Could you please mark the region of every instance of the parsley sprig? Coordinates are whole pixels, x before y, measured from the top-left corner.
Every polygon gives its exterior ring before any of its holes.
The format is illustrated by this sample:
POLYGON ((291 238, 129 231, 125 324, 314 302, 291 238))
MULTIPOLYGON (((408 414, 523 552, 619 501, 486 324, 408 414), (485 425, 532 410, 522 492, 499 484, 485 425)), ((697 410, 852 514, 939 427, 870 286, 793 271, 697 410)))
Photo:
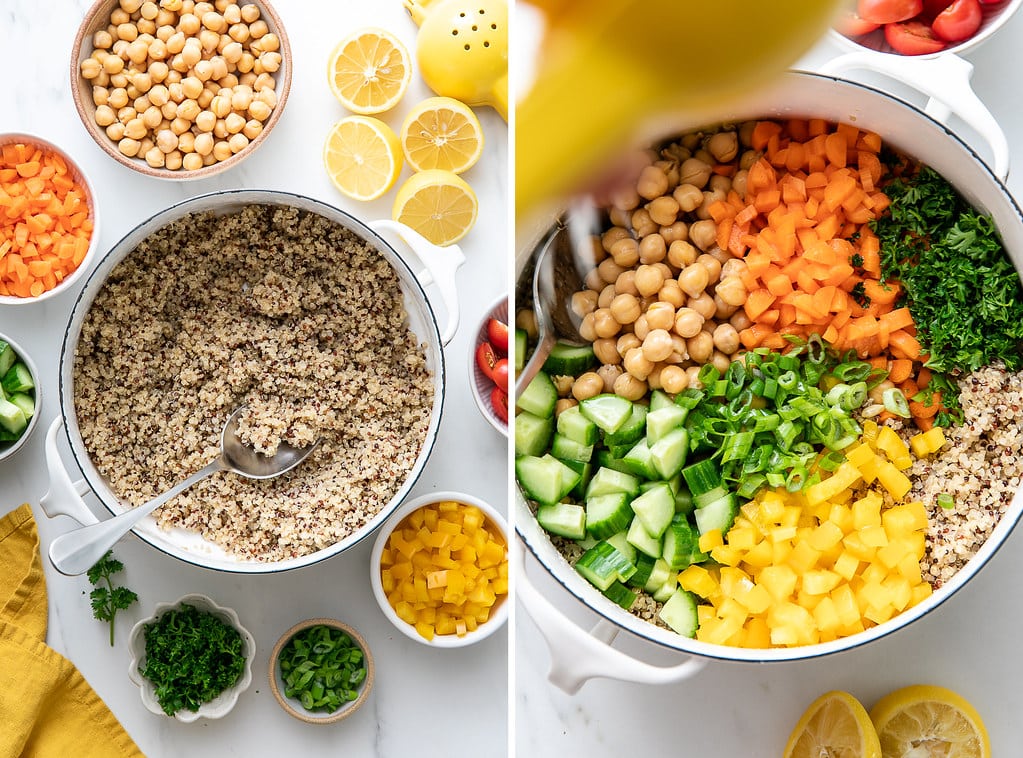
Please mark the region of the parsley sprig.
POLYGON ((114 646, 115 630, 115 620, 117 611, 126 609, 139 599, 135 592, 124 587, 114 585, 110 577, 124 569, 122 562, 114 558, 112 552, 108 551, 99 561, 88 570, 87 575, 91 584, 98 585, 90 593, 91 605, 95 619, 109 622, 110 645, 114 646))

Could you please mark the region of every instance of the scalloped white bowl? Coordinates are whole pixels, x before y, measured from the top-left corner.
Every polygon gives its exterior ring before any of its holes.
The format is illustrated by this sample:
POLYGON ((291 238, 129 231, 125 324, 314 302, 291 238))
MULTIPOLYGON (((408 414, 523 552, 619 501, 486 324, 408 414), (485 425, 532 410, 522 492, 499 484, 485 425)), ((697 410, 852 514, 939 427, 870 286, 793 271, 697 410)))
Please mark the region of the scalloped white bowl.
POLYGON ((232 609, 218 605, 209 597, 199 594, 188 594, 171 603, 158 603, 152 616, 138 621, 131 630, 128 647, 131 658, 128 670, 130 680, 139 686, 143 704, 151 712, 158 715, 166 715, 156 698, 154 684, 140 672, 145 662, 145 627, 155 621, 165 612, 188 604, 207 612, 236 629, 241 636, 244 644, 245 665, 241 676, 236 684, 220 693, 216 698, 201 705, 197 711, 179 710, 174 715, 175 720, 188 724, 202 718, 217 719, 227 715, 235 705, 241 693, 249 687, 252 681, 252 662, 255 656, 255 640, 249 631, 242 626, 236 612, 232 609))

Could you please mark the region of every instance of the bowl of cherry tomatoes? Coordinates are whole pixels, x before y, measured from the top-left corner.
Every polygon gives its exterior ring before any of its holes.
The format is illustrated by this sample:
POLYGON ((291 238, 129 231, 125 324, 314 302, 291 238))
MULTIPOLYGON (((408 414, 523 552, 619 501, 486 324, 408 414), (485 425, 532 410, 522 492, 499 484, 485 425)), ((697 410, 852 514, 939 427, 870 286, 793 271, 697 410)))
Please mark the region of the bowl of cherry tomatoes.
POLYGON ((473 341, 469 382, 475 402, 481 413, 494 428, 504 434, 508 435, 510 365, 509 360, 509 330, 508 323, 509 307, 507 297, 502 295, 487 311, 481 320, 473 341))
POLYGON ((968 51, 995 33, 1018 9, 1023 0, 859 0, 854 7, 843 12, 835 26, 836 35, 847 47, 908 56, 931 56, 948 52, 961 53, 968 51))

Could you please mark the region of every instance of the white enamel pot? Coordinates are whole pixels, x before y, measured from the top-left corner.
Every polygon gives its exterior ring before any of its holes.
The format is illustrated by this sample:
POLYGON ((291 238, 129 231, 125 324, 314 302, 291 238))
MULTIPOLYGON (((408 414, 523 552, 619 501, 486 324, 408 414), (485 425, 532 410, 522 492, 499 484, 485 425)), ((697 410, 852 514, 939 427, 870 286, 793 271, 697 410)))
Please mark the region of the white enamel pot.
POLYGON ((445 365, 443 348, 455 334, 459 317, 455 272, 465 259, 457 246, 439 248, 409 228, 391 221, 380 221, 367 224, 334 207, 311 198, 279 191, 233 190, 202 195, 181 202, 145 220, 111 248, 92 271, 72 310, 60 355, 59 390, 60 413, 48 430, 45 446, 50 486, 40 505, 48 517, 65 515, 86 526, 100 520, 83 499, 91 493, 111 515, 126 510, 91 461, 77 424, 74 402, 73 360, 85 317, 112 270, 148 236, 187 214, 208 211, 226 214, 252 204, 287 206, 315 213, 343 226, 377 249, 398 275, 410 326, 426 349, 426 363, 434 378, 431 418, 424 443, 411 470, 385 506, 361 528, 335 544, 307 555, 275 562, 242 560, 193 532, 182 529, 161 530, 152 517, 147 517, 132 531, 151 546, 188 563, 207 568, 249 574, 268 573, 307 566, 337 554, 361 542, 389 517, 411 490, 423 470, 436 439, 442 413, 445 388, 445 365), (444 328, 440 327, 429 297, 434 297, 443 304, 444 328), (58 438, 65 437, 73 464, 66 466, 58 438), (398 249, 412 252, 420 265, 413 270, 398 249))
MULTIPOLYGON (((519 543, 513 552, 517 596, 548 642, 551 652, 550 681, 567 692, 575 692, 590 678, 603 677, 658 685, 688 678, 710 660, 763 663, 811 659, 862 646, 914 623, 963 588, 1000 547, 1023 513, 1023 498, 1018 491, 1006 513, 978 553, 949 581, 920 604, 871 629, 840 640, 803 647, 756 650, 720 646, 685 638, 643 620, 613 604, 576 572, 540 528, 520 493, 517 497, 515 519, 519 543), (557 606, 570 599, 561 591, 549 597, 537 589, 527 567, 536 572, 537 561, 563 589, 602 617, 593 629, 582 629, 569 621, 557 606), (613 640, 622 630, 654 647, 678 652, 679 662, 666 666, 653 666, 612 647, 613 640)), ((780 79, 775 88, 751 96, 742 105, 722 115, 721 121, 734 122, 757 118, 814 117, 849 123, 879 133, 887 144, 931 166, 947 178, 973 206, 992 215, 1016 270, 1023 270, 1023 214, 1003 183, 1007 164, 994 171, 970 147, 933 116, 912 105, 870 87, 826 75, 790 72, 780 79)), ((660 138, 680 133, 695 126, 682 115, 660 119, 660 138)), ((518 271, 523 271, 537 238, 528 230, 522 233, 517 261, 518 271)))

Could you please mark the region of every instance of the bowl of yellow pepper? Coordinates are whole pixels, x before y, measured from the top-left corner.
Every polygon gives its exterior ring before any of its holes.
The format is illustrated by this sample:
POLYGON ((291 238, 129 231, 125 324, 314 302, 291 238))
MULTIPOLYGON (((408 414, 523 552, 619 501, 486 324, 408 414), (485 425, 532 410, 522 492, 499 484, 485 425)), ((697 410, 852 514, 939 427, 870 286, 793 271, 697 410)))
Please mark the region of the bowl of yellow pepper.
POLYGON ((433 647, 446 648, 462 647, 481 641, 501 628, 508 617, 508 528, 506 518, 493 506, 474 496, 456 492, 438 492, 413 499, 402 505, 384 526, 377 537, 371 557, 371 581, 374 594, 382 611, 398 630, 410 638, 433 647))

